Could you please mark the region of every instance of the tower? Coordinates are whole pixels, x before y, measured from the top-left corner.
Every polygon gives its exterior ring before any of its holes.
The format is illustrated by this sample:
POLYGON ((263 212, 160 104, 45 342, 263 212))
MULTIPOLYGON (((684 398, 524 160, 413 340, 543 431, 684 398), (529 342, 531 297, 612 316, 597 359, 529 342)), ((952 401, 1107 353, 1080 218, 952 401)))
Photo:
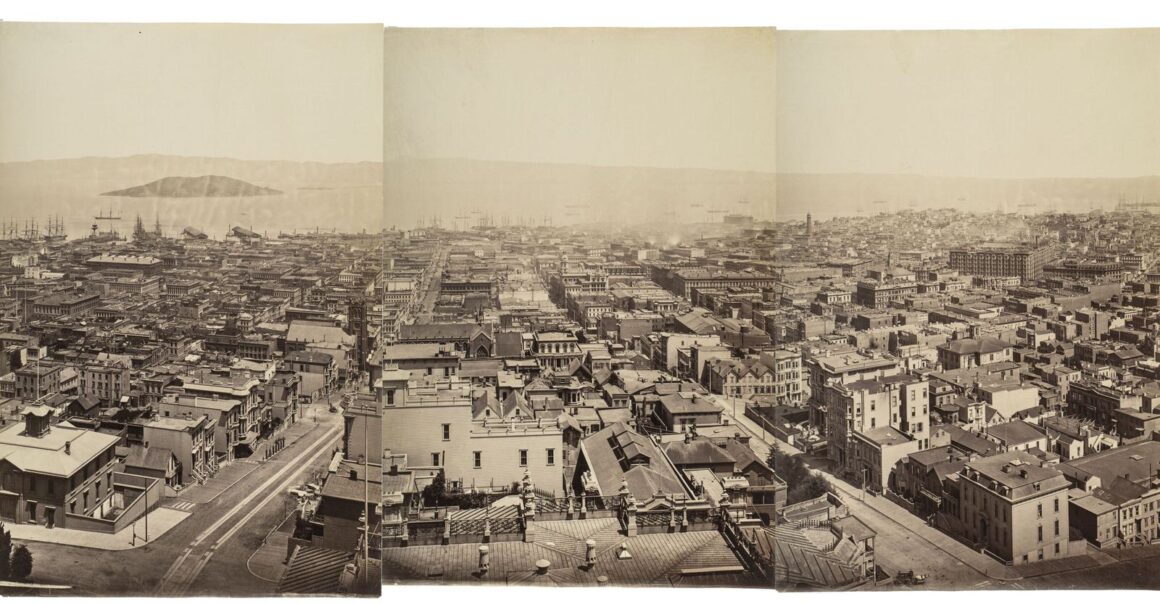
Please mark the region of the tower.
POLYGON ((359 296, 348 300, 348 320, 349 328, 355 338, 356 369, 361 372, 366 371, 367 359, 369 353, 368 330, 366 310, 367 305, 364 297, 359 296))
POLYGON ((809 213, 807 213, 806 222, 806 235, 807 239, 811 239, 813 234, 812 215, 809 213))

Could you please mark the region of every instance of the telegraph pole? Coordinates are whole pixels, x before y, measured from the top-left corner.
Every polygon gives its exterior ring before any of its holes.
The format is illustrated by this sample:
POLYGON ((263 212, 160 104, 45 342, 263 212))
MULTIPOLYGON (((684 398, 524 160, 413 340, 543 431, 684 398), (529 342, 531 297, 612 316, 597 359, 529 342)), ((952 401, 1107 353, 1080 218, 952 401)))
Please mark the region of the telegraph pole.
POLYGON ((369 513, 370 502, 369 499, 369 461, 370 457, 368 433, 369 415, 363 419, 364 428, 363 432, 364 438, 364 513, 365 517, 364 528, 364 558, 369 565, 369 525, 371 521, 369 513))

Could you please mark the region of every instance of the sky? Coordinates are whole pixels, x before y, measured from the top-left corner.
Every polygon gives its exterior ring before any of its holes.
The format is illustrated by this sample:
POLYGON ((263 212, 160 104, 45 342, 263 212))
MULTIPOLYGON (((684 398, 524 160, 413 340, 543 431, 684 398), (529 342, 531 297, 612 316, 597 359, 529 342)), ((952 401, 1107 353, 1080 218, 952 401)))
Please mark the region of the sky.
POLYGON ((784 173, 859 173, 1011 178, 1042 177, 1129 177, 1160 173, 1160 30, 1074 30, 941 32, 800 32, 780 30, 777 45, 777 168, 784 173))
POLYGON ((87 157, 118 157, 142 154, 160 154, 266 160, 337 162, 382 161, 382 28, 378 25, 277 25, 49 24, 1 23, 0 34, 0 162, 87 157))
POLYGON ((574 29, 387 29, 385 56, 385 159, 464 159, 634 167, 693 168, 772 172, 775 168, 775 43, 773 29, 660 30, 574 29))

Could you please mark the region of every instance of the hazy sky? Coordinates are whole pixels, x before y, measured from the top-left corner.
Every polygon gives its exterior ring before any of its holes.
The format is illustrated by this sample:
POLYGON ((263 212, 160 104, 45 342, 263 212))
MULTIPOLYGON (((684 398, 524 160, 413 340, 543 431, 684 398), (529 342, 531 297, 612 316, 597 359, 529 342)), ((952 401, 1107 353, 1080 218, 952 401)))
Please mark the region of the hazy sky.
POLYGON ((781 172, 814 172, 907 173, 948 176, 1014 177, 1109 177, 1160 174, 1160 30, 1093 30, 1079 31, 886 32, 778 32, 777 162, 781 172))
POLYGON ((0 161, 15 161, 156 153, 176 155, 331 162, 380 161, 382 156, 382 27, 377 25, 346 26, 29 24, 2 23, 0 35, 0 161))
POLYGON ((512 30, 388 29, 385 54, 386 158, 455 158, 596 165, 773 171, 775 155, 774 31, 770 29, 638 30, 594 29, 512 30))

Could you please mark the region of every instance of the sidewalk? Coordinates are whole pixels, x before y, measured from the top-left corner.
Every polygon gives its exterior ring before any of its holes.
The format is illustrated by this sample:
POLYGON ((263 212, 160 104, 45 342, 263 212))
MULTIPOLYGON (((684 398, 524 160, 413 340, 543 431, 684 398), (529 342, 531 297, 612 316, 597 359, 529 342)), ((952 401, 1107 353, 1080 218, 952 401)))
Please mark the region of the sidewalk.
MULTIPOLYGON (((833 475, 814 468, 822 474, 847 502, 849 507, 865 506, 876 512, 942 551, 982 574, 997 580, 1008 580, 1017 579, 1021 576, 1011 568, 972 549, 928 524, 922 519, 883 497, 872 496, 860 501, 861 492, 833 475)), ((737 415, 733 416, 733 399, 717 395, 716 400, 733 422, 745 428, 751 434, 750 446, 763 458, 767 455, 773 438, 753 422, 744 416, 744 400, 737 400, 737 415), (762 439, 763 432, 766 438, 762 439)), ((776 446, 785 453, 792 455, 801 454, 799 450, 779 440, 776 446)))
POLYGON ((823 474, 827 479, 842 496, 849 508, 866 507, 876 512, 942 551, 985 576, 1002 581, 1018 579, 1022 576, 1014 569, 968 547, 952 537, 929 525, 925 521, 894 503, 881 496, 869 496, 860 501, 861 491, 828 474, 823 474))
MULTIPOLYGON (((144 517, 119 532, 113 534, 63 528, 49 528, 39 525, 7 523, 3 526, 10 531, 13 540, 40 542, 103 550, 126 550, 145 546, 145 521, 144 517), (136 544, 133 543, 134 530, 136 535, 136 544)), ((190 513, 169 508, 157 507, 148 514, 149 536, 151 542, 155 541, 171 529, 189 517, 190 513)))

